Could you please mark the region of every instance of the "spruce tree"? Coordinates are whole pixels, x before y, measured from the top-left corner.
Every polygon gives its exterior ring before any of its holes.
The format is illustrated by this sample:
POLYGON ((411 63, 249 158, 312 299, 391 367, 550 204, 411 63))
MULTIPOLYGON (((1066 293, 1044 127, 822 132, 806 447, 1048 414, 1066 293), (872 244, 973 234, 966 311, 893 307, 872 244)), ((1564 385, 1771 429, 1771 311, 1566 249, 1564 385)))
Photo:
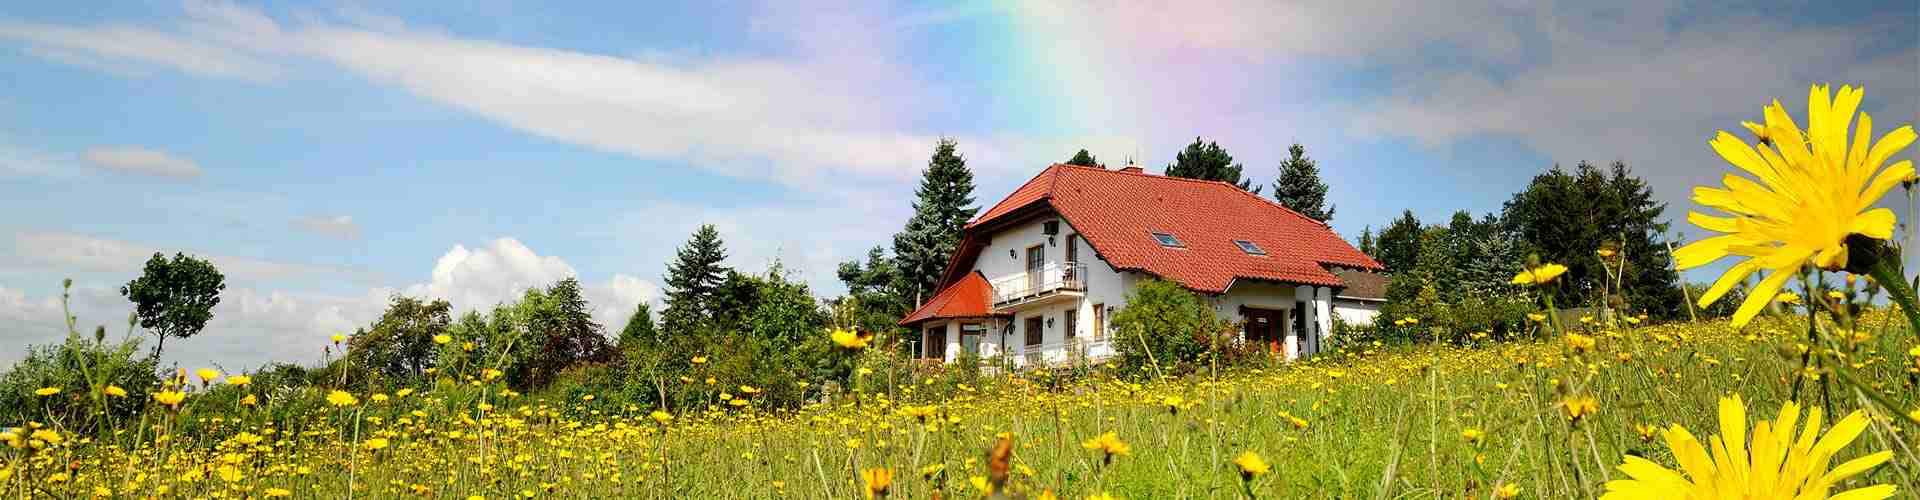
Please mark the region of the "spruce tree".
POLYGON ((1392 274, 1413 269, 1416 265, 1421 252, 1423 227, 1421 223, 1410 210, 1405 210, 1401 216, 1393 221, 1380 233, 1376 242, 1376 257, 1392 274))
POLYGON ((1371 257, 1377 258, 1378 248, 1377 250, 1375 239, 1370 226, 1366 226, 1358 239, 1358 250, 1371 257))
POLYGON ((1242 165, 1233 162, 1233 157, 1216 142, 1208 142, 1197 136, 1194 141, 1176 155, 1175 162, 1168 164, 1164 171, 1166 176, 1221 181, 1236 185, 1242 189, 1258 194, 1261 188, 1251 186, 1251 179, 1242 180, 1242 165))
POLYGON ((617 342, 618 347, 623 351, 636 348, 640 346, 653 345, 659 340, 657 326, 654 321, 649 304, 642 302, 637 305, 635 311, 620 333, 617 342))
POLYGON ((1077 153, 1068 160, 1064 164, 1083 166, 1101 166, 1093 155, 1087 149, 1080 149, 1077 153))
POLYGON ((903 231, 894 236, 894 254, 902 281, 902 293, 917 305, 930 298, 958 243, 962 228, 977 212, 973 196, 974 186, 972 173, 966 166, 964 157, 957 153, 957 141, 943 137, 938 143, 916 191, 917 201, 913 204, 914 212, 903 231))
POLYGON ((1304 148, 1301 144, 1295 143, 1288 149, 1290 156, 1279 164, 1279 175, 1274 184, 1273 196, 1281 204, 1302 214, 1323 222, 1329 221, 1334 217, 1335 207, 1326 203, 1328 186, 1320 177, 1316 162, 1306 156, 1304 148))
POLYGON ((717 230, 711 224, 703 224, 677 252, 675 261, 668 265, 666 308, 663 312, 663 324, 670 334, 681 334, 712 319, 717 295, 730 270, 721 264, 726 257, 723 243, 717 230))

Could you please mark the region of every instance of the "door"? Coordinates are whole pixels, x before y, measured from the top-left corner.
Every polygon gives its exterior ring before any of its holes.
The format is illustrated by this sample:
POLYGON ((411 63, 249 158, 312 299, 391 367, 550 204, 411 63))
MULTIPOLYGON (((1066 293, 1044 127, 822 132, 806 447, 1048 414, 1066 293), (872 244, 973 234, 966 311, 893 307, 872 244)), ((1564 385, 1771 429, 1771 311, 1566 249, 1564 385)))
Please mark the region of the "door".
POLYGON ((1074 284, 1079 277, 1075 275, 1075 269, 1078 262, 1077 253, 1077 235, 1066 235, 1066 253, 1062 265, 1063 279, 1063 283, 1074 284))
POLYGON ((1032 349, 1036 349, 1043 343, 1044 337, 1044 319, 1038 316, 1025 319, 1025 345, 1032 349))
POLYGON ((1044 246, 1035 246, 1027 248, 1027 260, 1026 265, 1028 284, 1028 294, 1038 294, 1043 283, 1044 257, 1044 246))
POLYGON ((1244 312, 1245 322, 1245 338, 1248 343, 1262 346, 1271 353, 1279 352, 1281 335, 1280 311, 1261 309, 1248 309, 1244 312))
POLYGON ((947 326, 943 324, 935 327, 930 327, 925 330, 925 336, 926 340, 923 350, 925 359, 945 360, 946 336, 947 326))

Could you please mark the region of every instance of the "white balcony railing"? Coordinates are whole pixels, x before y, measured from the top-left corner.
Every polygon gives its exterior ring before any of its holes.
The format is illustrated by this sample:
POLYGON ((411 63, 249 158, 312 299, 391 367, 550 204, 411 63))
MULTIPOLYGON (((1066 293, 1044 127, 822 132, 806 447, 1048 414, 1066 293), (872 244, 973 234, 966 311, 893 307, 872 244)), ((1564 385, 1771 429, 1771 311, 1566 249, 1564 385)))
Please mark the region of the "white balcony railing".
POLYGON ((1018 361, 1022 368, 1033 368, 1047 366, 1066 366, 1098 362, 1112 356, 1115 352, 1109 338, 1089 339, 1075 338, 1067 341, 1023 346, 1018 361))
POLYGON ((1074 262, 1049 262, 1044 267, 1009 276, 1002 277, 991 281, 995 306, 1004 306, 1038 298, 1050 296, 1063 291, 1085 291, 1085 280, 1087 269, 1085 264, 1074 262))

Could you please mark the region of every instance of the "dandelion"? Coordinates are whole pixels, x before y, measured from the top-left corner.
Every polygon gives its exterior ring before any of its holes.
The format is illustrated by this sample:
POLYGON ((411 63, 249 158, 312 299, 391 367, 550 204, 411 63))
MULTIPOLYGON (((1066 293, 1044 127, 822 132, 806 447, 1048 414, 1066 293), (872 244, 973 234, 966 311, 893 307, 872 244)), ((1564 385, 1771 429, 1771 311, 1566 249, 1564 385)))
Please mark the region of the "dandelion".
POLYGON ((227 377, 226 381, 227 384, 237 386, 248 386, 251 382, 251 377, 244 375, 235 375, 227 377))
POLYGON ((1243 481, 1250 481, 1256 477, 1266 474, 1270 471, 1271 466, 1259 455, 1253 451, 1248 450, 1237 456, 1233 462, 1239 469, 1243 481))
POLYGON ((185 392, 174 390, 166 390, 151 395, 155 401, 167 406, 177 408, 185 398, 185 392))
POLYGON ((1576 396, 1565 399, 1559 404, 1569 420, 1576 421, 1580 420, 1586 416, 1599 412, 1599 406, 1596 400, 1590 396, 1576 396))
POLYGON ((830 333, 830 337, 833 342, 841 347, 853 350, 858 350, 866 348, 872 336, 871 334, 849 329, 835 329, 830 333))
POLYGON ((254 394, 249 394, 241 399, 240 403, 244 406, 255 406, 257 403, 257 398, 254 394))
POLYGON ((503 372, 496 369, 489 368, 482 370, 482 379, 489 382, 497 379, 503 376, 503 372))
POLYGON ((1549 317, 1546 314, 1540 313, 1528 313, 1527 316, 1528 319, 1534 322, 1545 323, 1549 317))
POLYGON ((326 397, 326 401, 330 404, 337 407, 344 407, 356 405, 359 403, 358 399, 350 393, 339 390, 333 390, 326 397))
POLYGON ((383 449, 387 447, 389 443, 387 439, 383 438, 371 438, 362 443, 363 448, 370 451, 375 451, 383 449))
POLYGON ((868 500, 878 497, 885 497, 889 495, 893 474, 891 468, 872 468, 863 470, 860 474, 865 484, 864 491, 868 500))
POLYGON ((1494 490, 1494 497, 1498 499, 1510 499, 1518 497, 1520 493, 1520 489, 1518 485, 1514 483, 1504 483, 1494 490))
POLYGON ((38 396, 44 397, 56 395, 60 393, 62 389, 59 387, 44 387, 33 391, 38 396))
POLYGON ((435 344, 444 345, 449 344, 452 340, 452 336, 444 334, 440 334, 438 335, 434 335, 432 339, 435 344))
MULTIPOLYGON (((1800 407, 1792 402, 1785 403, 1774 421, 1759 420, 1749 443, 1746 408, 1739 395, 1719 400, 1720 432, 1704 444, 1677 423, 1662 433, 1681 469, 1677 472, 1642 457, 1626 455, 1618 468, 1630 477, 1606 482, 1607 493, 1601 498, 1621 500, 1667 498, 1682 492, 1689 498, 1827 498, 1832 485, 1878 466, 1891 458, 1891 450, 1872 453, 1828 469, 1830 458, 1853 441, 1866 428, 1869 418, 1857 409, 1820 435, 1821 408, 1812 406, 1797 440, 1793 430, 1799 422, 1800 407)), ((1892 485, 1880 484, 1842 492, 1833 498, 1877 499, 1891 497, 1897 489, 1892 485)))
POLYGON ((267 488, 264 493, 266 497, 290 497, 293 493, 289 490, 284 488, 267 488))
POLYGON ((1596 339, 1592 336, 1576 333, 1568 333, 1565 338, 1565 343, 1569 349, 1577 353, 1591 352, 1596 347, 1596 339))
POLYGON ((1911 161, 1903 160, 1883 170, 1883 164, 1916 139, 1911 126, 1900 126, 1871 145, 1872 117, 1861 112, 1853 141, 1849 144, 1847 130, 1865 90, 1843 85, 1836 99, 1825 84, 1810 87, 1808 126, 1804 134, 1777 99, 1764 108, 1764 134, 1758 149, 1723 130, 1708 144, 1729 163, 1759 180, 1729 174, 1722 179, 1726 189, 1695 187, 1693 201, 1728 214, 1724 217, 1690 211, 1687 219, 1696 226, 1721 234, 1688 244, 1674 252, 1676 268, 1683 270, 1703 266, 1728 256, 1746 257, 1726 271, 1696 302, 1702 307, 1712 304, 1752 274, 1765 269, 1771 273, 1753 288, 1732 319, 1735 327, 1746 325, 1806 263, 1836 271, 1848 265, 1847 237, 1854 235, 1881 240, 1891 239, 1897 216, 1891 209, 1873 207, 1887 192, 1915 174, 1911 161))
POLYGON ((335 334, 331 336, 331 340, 333 344, 340 344, 346 340, 346 336, 341 334, 335 334))
POLYGON ((1460 434, 1463 440, 1468 443, 1478 443, 1484 438, 1485 434, 1483 431, 1475 428, 1467 428, 1462 430, 1460 434))
POLYGON ((1560 264, 1550 263, 1522 271, 1513 277, 1510 283, 1516 285, 1546 285, 1567 271, 1567 267, 1560 264))
POLYGON ((109 396, 123 398, 128 397, 129 393, 125 389, 115 385, 109 385, 101 391, 105 394, 109 396))
POLYGON ((1597 250, 1596 253, 1599 257, 1604 259, 1613 257, 1617 252, 1612 248, 1608 247, 1604 247, 1597 250))
POLYGON ((1097 450, 1103 452, 1103 463, 1110 464, 1114 456, 1129 456, 1131 448, 1129 444, 1121 440, 1114 431, 1110 431, 1082 443, 1083 447, 1090 450, 1097 450))
POLYGON ((708 363, 708 357, 704 356, 695 356, 691 358, 691 363, 696 365, 708 363))
POLYGON ((654 410, 649 415, 650 418, 660 425, 667 425, 672 421, 674 417, 666 411, 660 410, 654 410))

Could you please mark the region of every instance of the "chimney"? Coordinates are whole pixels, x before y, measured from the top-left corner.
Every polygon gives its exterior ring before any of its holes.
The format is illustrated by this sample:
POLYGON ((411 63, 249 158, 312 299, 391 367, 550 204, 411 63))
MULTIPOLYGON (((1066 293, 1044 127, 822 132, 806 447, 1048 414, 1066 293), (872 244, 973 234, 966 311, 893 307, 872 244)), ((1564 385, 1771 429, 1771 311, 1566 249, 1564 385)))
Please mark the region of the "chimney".
POLYGON ((1130 163, 1118 170, 1119 172, 1126 173, 1144 174, 1144 170, 1138 164, 1130 163))

